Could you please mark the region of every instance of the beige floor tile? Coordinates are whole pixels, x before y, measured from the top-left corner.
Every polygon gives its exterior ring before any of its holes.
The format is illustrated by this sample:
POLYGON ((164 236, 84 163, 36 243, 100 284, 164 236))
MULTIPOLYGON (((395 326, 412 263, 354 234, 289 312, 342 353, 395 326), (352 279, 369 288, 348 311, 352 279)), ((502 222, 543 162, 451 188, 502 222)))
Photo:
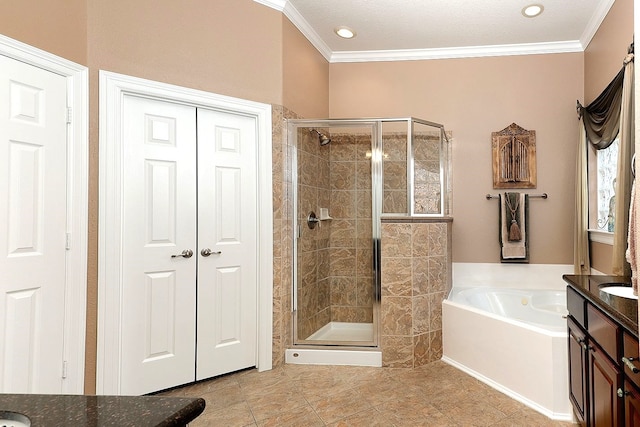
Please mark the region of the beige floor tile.
POLYGON ((487 405, 482 402, 471 400, 463 400, 453 401, 446 403, 441 403, 436 407, 440 412, 444 413, 455 422, 465 426, 490 426, 506 418, 506 414, 495 408, 487 405))
POLYGON ((321 378, 310 380, 295 380, 295 386, 309 402, 314 402, 333 394, 347 391, 351 389, 353 385, 344 379, 331 377, 321 378))
POLYGON ((240 427, 257 425, 249 407, 246 402, 242 402, 223 409, 212 411, 205 409, 204 413, 189 424, 189 427, 200 427, 223 426, 235 426, 240 427))
POLYGON ((288 390, 281 390, 277 392, 267 392, 262 395, 247 396, 246 401, 249 405, 252 411, 254 418, 258 421, 274 417, 281 413, 287 412, 304 406, 308 406, 306 399, 297 390, 292 389, 288 390))
POLYGON ((312 408, 307 405, 288 411, 280 413, 272 417, 259 421, 257 426, 266 427, 308 427, 323 426, 325 425, 321 419, 317 416, 312 408))
POLYGON ((322 399, 311 403, 312 407, 321 419, 326 423, 331 423, 350 416, 367 409, 371 407, 363 398, 360 393, 354 390, 349 390, 332 394, 322 399))
POLYGON ((507 426, 572 427, 572 423, 554 421, 499 392, 448 364, 438 361, 418 368, 383 368, 299 365, 287 365, 261 373, 254 369, 243 371, 161 393, 170 396, 186 396, 203 397, 207 403, 204 413, 189 425, 192 427, 215 426, 233 427, 258 426, 368 426, 430 426, 482 426, 503 427, 507 426))
POLYGON ((379 412, 374 408, 370 408, 352 415, 335 422, 327 425, 331 427, 387 427, 393 425, 393 421, 386 415, 379 412))
POLYGON ((242 391, 238 385, 233 385, 216 389, 215 389, 203 394, 195 392, 195 394, 205 399, 206 405, 205 407, 212 411, 221 410, 238 403, 245 402, 245 397, 242 392, 242 391))

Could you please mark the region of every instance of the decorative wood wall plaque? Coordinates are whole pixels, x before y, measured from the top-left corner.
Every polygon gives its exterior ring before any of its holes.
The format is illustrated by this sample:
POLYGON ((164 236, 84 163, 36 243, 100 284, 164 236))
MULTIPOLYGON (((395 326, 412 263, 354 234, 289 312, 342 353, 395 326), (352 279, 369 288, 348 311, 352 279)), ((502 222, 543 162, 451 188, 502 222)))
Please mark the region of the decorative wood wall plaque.
POLYGON ((536 143, 535 130, 526 130, 512 122, 510 126, 498 132, 492 132, 493 183, 493 189, 536 188, 537 182, 536 159, 536 143))

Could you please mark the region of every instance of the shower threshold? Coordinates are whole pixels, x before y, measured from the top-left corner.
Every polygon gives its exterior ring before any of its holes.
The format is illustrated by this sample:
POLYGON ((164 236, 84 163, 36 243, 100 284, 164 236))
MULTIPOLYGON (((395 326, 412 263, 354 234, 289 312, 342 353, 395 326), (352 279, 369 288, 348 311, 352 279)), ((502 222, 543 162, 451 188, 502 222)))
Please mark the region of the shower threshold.
POLYGON ((329 342, 333 344, 329 347, 286 349, 285 354, 285 363, 292 364, 336 365, 382 367, 382 354, 379 348, 362 349, 346 348, 340 348, 340 343, 344 342, 348 346, 360 342, 373 342, 374 334, 373 323, 330 322, 307 338, 306 342, 316 341, 325 343, 329 342))

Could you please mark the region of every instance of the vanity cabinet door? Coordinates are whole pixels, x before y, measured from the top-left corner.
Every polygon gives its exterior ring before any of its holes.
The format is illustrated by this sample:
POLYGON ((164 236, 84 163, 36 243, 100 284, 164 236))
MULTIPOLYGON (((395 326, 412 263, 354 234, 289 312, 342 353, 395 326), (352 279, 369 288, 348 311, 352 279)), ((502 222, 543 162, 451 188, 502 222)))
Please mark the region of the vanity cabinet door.
POLYGON ((589 396, 589 425, 597 427, 610 427, 621 426, 624 419, 622 412, 624 408, 622 403, 624 400, 618 396, 618 388, 622 388, 622 375, 619 369, 610 361, 606 355, 597 345, 591 344, 589 347, 589 371, 590 375, 589 396))
POLYGON ((624 372, 626 376, 636 387, 640 388, 640 370, 639 349, 638 340, 627 332, 623 333, 623 357, 620 361, 624 368, 624 372))
POLYGON ((637 388, 630 383, 625 380, 625 427, 640 427, 640 393, 637 388))
POLYGON ((569 338, 568 342, 569 368, 569 384, 570 400, 574 408, 574 412, 581 426, 586 426, 588 412, 585 406, 588 400, 587 373, 587 350, 586 335, 571 317, 567 317, 569 338))

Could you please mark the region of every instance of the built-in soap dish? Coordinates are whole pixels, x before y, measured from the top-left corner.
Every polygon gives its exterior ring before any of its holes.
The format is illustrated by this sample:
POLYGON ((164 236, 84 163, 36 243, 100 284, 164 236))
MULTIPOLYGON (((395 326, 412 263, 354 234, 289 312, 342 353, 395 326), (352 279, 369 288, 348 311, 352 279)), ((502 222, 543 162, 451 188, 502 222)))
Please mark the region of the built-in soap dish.
POLYGON ((326 220, 331 220, 332 218, 330 215, 329 217, 328 208, 320 208, 319 216, 319 220, 323 221, 326 220))

